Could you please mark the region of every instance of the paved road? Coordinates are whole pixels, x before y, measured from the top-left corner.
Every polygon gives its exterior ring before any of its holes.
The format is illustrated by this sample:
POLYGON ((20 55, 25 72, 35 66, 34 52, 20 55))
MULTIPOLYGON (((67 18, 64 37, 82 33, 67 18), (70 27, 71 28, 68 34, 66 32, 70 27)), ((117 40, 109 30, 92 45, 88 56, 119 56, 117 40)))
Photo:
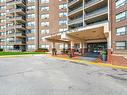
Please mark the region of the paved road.
POLYGON ((109 68, 93 66, 94 65, 85 65, 74 63, 67 61, 62 61, 50 58, 48 58, 45 56, 34 56, 32 57, 11 58, 0 58, 0 95, 127 95, 127 71, 123 70, 109 68))

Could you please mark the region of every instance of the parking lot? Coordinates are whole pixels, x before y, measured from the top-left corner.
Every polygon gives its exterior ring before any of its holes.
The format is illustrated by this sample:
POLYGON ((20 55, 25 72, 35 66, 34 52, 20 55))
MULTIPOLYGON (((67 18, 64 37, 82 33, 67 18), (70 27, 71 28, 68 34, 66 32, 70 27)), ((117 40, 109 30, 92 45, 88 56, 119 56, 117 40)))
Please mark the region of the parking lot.
POLYGON ((0 95, 127 95, 127 70, 113 69, 114 68, 104 67, 100 67, 92 65, 75 63, 76 62, 65 61, 47 57, 47 55, 42 55, 44 56, 34 56, 20 57, 4 58, 0 58, 0 95))

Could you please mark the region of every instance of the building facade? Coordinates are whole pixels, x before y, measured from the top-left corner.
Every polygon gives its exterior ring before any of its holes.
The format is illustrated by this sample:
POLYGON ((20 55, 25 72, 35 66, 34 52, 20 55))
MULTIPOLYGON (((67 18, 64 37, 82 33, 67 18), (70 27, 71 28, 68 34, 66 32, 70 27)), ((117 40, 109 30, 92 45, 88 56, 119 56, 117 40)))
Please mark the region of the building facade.
POLYGON ((110 26, 111 34, 112 40, 111 38, 112 46, 112 60, 113 62, 111 63, 115 64, 126 65, 127 67, 127 0, 110 0, 109 3, 110 1, 109 7, 110 5, 110 26))
POLYGON ((49 36, 43 38, 51 41, 54 43, 63 43, 63 47, 67 45, 68 45, 68 48, 74 49, 83 53, 85 53, 85 55, 91 55, 91 53, 96 55, 97 56, 96 54, 99 53, 100 49, 104 49, 110 51, 111 49, 111 42, 109 41, 111 37, 109 30, 109 26, 108 21, 109 20, 108 9, 109 9, 108 2, 107 0, 72 0, 68 0, 68 31, 67 31, 49 36))
POLYGON ((49 42, 42 41, 42 37, 56 32, 63 31, 67 30, 67 4, 66 0, 1 0, 0 3, 0 48, 4 49, 6 51, 34 51, 38 49, 39 48, 46 48, 50 49, 51 45, 49 42))
POLYGON ((107 61, 110 63, 119 65, 123 65, 127 66, 127 38, 126 31, 127 27, 126 18, 127 4, 127 0, 68 0, 68 31, 62 32, 64 33, 59 33, 54 35, 48 36, 43 39, 46 39, 52 41, 54 46, 52 47, 55 47, 54 43, 63 43, 63 45, 64 47, 66 43, 70 49, 78 49, 86 56, 93 55, 97 53, 101 50, 103 49, 107 51, 107 61))
POLYGON ((113 64, 122 65, 127 65, 127 37, 126 33, 127 27, 127 0, 66 0, 11 0, 1 0, 0 5, 0 48, 1 48, 7 51, 9 50, 16 51, 34 51, 39 48, 47 48, 50 50, 55 47, 58 50, 66 49, 70 48, 73 51, 79 51, 83 55, 88 56, 97 57, 101 50, 107 50, 107 61, 113 64))

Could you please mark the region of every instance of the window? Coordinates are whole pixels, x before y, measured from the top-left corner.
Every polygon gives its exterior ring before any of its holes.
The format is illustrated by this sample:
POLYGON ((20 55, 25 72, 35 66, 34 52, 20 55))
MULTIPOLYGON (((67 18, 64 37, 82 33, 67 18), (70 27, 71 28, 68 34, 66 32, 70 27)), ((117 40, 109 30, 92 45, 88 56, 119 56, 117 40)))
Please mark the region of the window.
POLYGON ((43 30, 41 30, 41 34, 48 34, 49 32, 49 30, 47 29, 43 30))
POLYGON ((43 6, 42 8, 41 6, 41 11, 48 11, 49 9, 49 7, 47 6, 43 6))
POLYGON ((44 44, 40 46, 42 47, 40 48, 44 48, 49 49, 49 45, 48 44, 44 44))
POLYGON ((49 14, 43 14, 42 16, 41 14, 41 19, 48 19, 49 18, 49 14))
POLYGON ((6 32, 0 32, 0 36, 5 35, 6 35, 6 32))
POLYGON ((12 46, 6 46, 6 49, 9 50, 13 50, 15 48, 12 46))
POLYGON ((119 27, 121 28, 117 28, 116 31, 116 35, 125 35, 126 33, 126 27, 119 27))
POLYGON ((27 48, 31 50, 31 49, 35 49, 35 45, 27 45, 27 48))
POLYGON ((27 0, 28 3, 33 2, 35 2, 35 0, 27 0))
POLYGON ((41 0, 41 3, 49 3, 49 0, 41 0))
POLYGON ((35 37, 28 37, 28 41, 35 40, 35 37))
POLYGON ((1 31, 2 30, 6 28, 6 26, 0 26, 1 31))
POLYGON ((35 26, 35 22, 27 22, 27 26, 35 26))
POLYGON ((6 46, 1 45, 0 48, 2 49, 6 49, 6 46))
POLYGON ((31 10, 35 10, 35 6, 28 6, 27 9, 27 11, 31 10))
POLYGON ((67 20, 60 20, 59 23, 59 25, 67 25, 67 20))
POLYGON ((59 32, 67 31, 69 29, 65 28, 61 28, 60 30, 59 28, 59 32))
POLYGON ((25 17, 30 18, 35 18, 35 14, 29 14, 25 17))
POLYGON ((116 8, 118 8, 126 4, 127 2, 127 0, 116 0, 116 8))
POLYGON ((35 33, 35 29, 29 29, 31 30, 27 30, 27 34, 34 33, 35 33))
POLYGON ((45 27, 49 26, 49 22, 43 22, 42 21, 41 26, 45 26, 45 27))
POLYGON ((126 42, 124 41, 122 42, 116 42, 116 49, 123 49, 121 50, 126 49, 126 42))
POLYGON ((7 8, 4 6, 0 6, 0 10, 5 10, 7 8))
POLYGON ((59 17, 67 17, 67 12, 60 12, 59 15, 59 17))
POLYGON ((6 2, 6 0, 0 0, 0 3, 6 2))
POLYGON ((116 22, 126 19, 127 15, 126 14, 127 12, 123 12, 116 15, 116 22))
POLYGON ((59 7, 59 9, 67 9, 67 4, 60 4, 59 7))

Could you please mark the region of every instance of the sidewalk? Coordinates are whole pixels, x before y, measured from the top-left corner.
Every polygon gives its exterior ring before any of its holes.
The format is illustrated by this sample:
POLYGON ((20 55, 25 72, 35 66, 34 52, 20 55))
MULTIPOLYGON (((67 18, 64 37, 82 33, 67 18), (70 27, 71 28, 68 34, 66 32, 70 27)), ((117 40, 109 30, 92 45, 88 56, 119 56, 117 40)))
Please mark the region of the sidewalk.
POLYGON ((65 56, 57 55, 59 56, 49 56, 50 58, 54 58, 59 60, 63 60, 75 62, 85 64, 90 64, 103 67, 108 67, 120 69, 127 69, 127 67, 125 66, 121 66, 113 65, 109 63, 105 63, 99 62, 101 63, 97 62, 96 62, 88 60, 81 59, 80 57, 69 58, 65 56))

